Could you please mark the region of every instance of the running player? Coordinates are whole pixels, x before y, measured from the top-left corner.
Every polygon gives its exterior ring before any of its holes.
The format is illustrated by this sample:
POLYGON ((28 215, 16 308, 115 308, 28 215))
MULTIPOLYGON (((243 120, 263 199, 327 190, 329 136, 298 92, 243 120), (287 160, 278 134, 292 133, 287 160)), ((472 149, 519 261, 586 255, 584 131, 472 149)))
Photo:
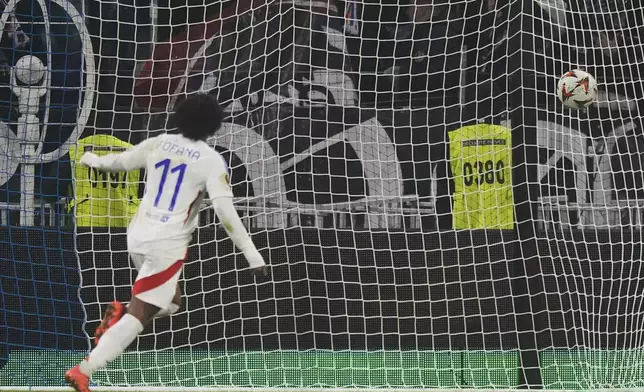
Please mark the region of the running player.
POLYGON ((82 164, 105 171, 122 172, 145 168, 147 173, 146 191, 138 210, 128 229, 128 250, 138 273, 132 292, 132 297, 127 310, 118 300, 110 304, 95 335, 95 347, 86 359, 65 374, 66 382, 78 392, 88 392, 92 373, 120 355, 135 339, 152 319, 173 314, 181 307, 181 297, 178 281, 192 236, 198 222, 199 209, 206 190, 225 231, 244 255, 254 275, 266 275, 268 271, 264 259, 254 245, 234 208, 227 164, 219 154, 204 141, 220 128, 224 115, 216 99, 207 94, 195 94, 185 99, 175 110, 174 119, 180 134, 166 134, 148 139, 133 148, 121 153, 98 156, 90 152, 84 154, 80 160, 82 164))

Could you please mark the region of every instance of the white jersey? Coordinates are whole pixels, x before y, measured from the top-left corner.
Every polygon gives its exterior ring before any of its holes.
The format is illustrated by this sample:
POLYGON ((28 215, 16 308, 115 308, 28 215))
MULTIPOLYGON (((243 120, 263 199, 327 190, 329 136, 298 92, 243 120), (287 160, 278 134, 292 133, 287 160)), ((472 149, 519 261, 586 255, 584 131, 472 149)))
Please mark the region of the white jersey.
POLYGON ((115 164, 127 168, 146 168, 146 190, 137 212, 128 229, 128 249, 131 253, 150 254, 161 252, 166 256, 183 259, 198 223, 199 210, 206 191, 211 199, 219 197, 232 197, 228 167, 221 155, 205 142, 191 140, 180 135, 165 134, 148 139, 131 149, 119 155, 114 155, 115 164))

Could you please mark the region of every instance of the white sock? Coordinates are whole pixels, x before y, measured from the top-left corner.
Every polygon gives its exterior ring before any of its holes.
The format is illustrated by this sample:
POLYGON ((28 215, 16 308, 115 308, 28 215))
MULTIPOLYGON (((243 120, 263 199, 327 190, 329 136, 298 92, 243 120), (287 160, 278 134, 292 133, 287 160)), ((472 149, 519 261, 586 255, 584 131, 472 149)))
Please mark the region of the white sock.
POLYGON ((180 306, 174 303, 170 303, 166 308, 160 309, 154 317, 155 318, 163 317, 171 315, 175 313, 179 310, 180 306))
POLYGON ((106 331, 99 341, 98 345, 90 353, 88 358, 80 363, 80 371, 86 375, 91 377, 92 373, 97 370, 106 366, 108 362, 113 360, 125 351, 128 347, 144 329, 140 321, 129 313, 125 313, 120 320, 106 331))

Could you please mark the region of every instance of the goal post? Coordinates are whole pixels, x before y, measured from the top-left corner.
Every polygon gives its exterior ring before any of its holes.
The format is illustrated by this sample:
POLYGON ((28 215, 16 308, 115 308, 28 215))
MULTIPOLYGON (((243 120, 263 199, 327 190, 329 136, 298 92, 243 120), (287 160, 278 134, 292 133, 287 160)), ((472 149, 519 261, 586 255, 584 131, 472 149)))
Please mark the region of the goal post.
POLYGON ((136 274, 127 254, 126 225, 142 192, 143 174, 78 173, 68 152, 94 148, 123 148, 172 129, 171 112, 189 93, 206 92, 217 95, 228 116, 221 129, 208 142, 228 160, 236 207, 257 246, 271 266, 270 277, 255 279, 205 202, 180 283, 184 304, 173 317, 154 320, 123 355, 92 376, 95 391, 289 391, 410 390, 419 389, 499 391, 542 389, 553 391, 644 391, 644 285, 642 233, 644 184, 640 70, 644 65, 644 10, 638 2, 585 2, 545 0, 367 2, 235 0, 221 4, 208 0, 189 0, 183 4, 136 0, 105 1, 21 0, 4 4, 0 50, 15 73, 19 59, 31 54, 43 63, 48 82, 20 106, 13 90, 37 87, 0 77, 0 99, 10 107, 0 115, 0 392, 65 390, 63 373, 87 355, 96 326, 111 300, 128 301, 136 274), (584 68, 600 82, 600 98, 586 111, 566 110, 554 94, 558 77, 573 68, 584 68), (26 115, 31 116, 29 139, 24 134, 26 115))

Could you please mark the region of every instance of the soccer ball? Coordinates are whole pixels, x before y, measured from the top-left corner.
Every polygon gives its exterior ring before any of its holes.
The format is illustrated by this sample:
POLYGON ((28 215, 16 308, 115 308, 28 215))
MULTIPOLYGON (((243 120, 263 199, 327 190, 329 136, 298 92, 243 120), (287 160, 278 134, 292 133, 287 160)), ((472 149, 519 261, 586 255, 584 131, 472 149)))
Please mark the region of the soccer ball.
POLYGON ((598 90, 596 81, 592 75, 582 70, 572 70, 564 74, 560 79, 557 85, 557 94, 562 103, 572 109, 582 109, 591 105, 597 98, 598 90))
POLYGON ((39 82, 43 77, 46 71, 46 70, 41 60, 37 57, 28 55, 22 57, 16 62, 15 69, 15 74, 17 79, 23 83, 30 85, 39 82))

